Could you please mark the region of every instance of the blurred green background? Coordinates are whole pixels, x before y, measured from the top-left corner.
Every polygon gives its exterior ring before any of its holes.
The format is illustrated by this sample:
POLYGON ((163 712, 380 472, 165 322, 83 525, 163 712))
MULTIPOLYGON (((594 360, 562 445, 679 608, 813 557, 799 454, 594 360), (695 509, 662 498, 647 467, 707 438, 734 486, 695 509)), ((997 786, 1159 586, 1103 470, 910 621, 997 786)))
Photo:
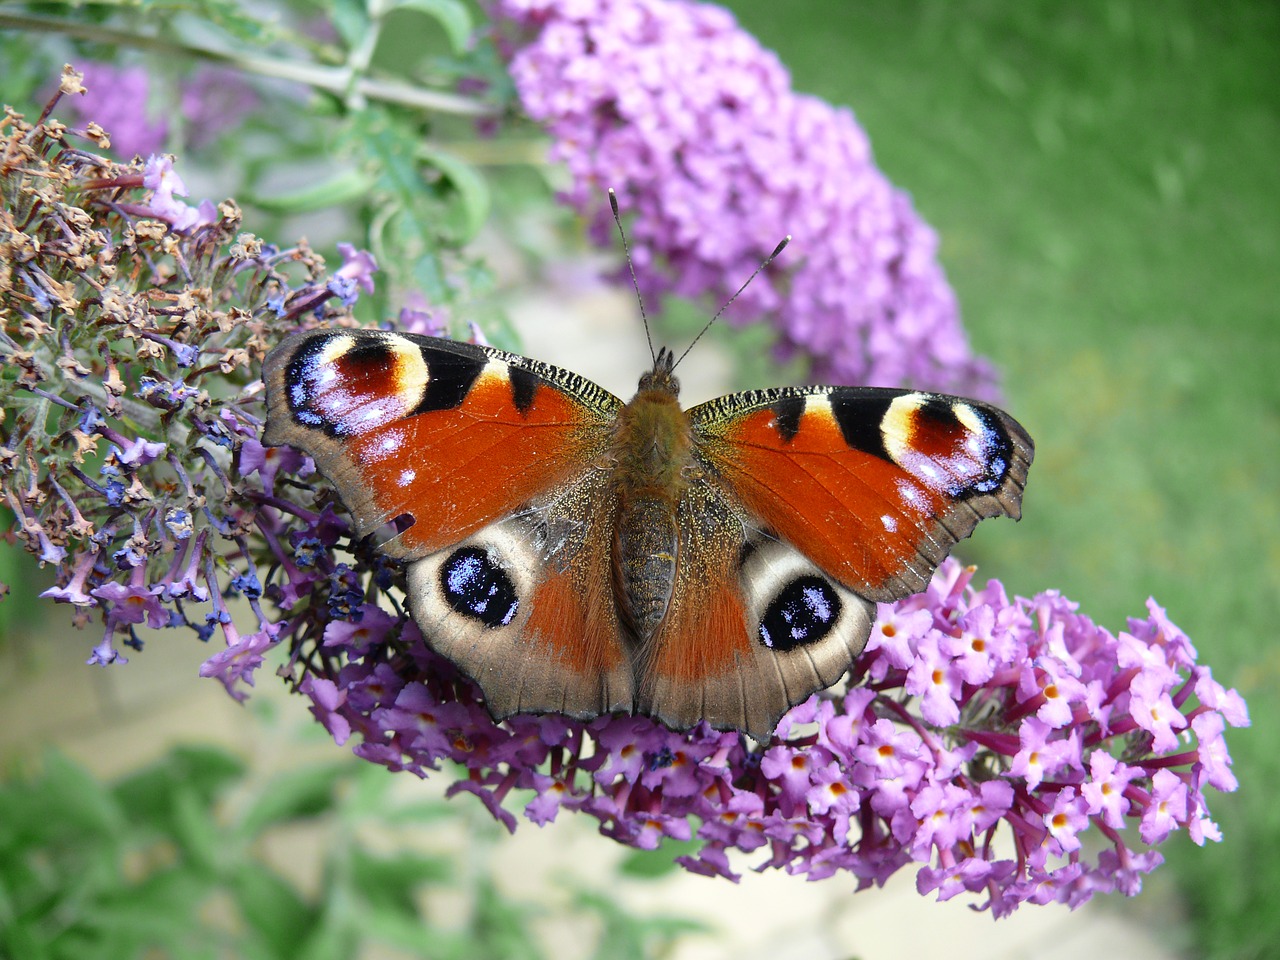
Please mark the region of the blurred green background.
MULTIPOLYGON (((1020 595, 1057 587, 1114 631, 1153 595, 1191 636, 1221 682, 1238 687, 1250 702, 1255 727, 1228 736, 1242 790, 1210 799, 1226 841, 1199 850, 1186 841, 1166 845, 1190 920, 1190 955, 1240 960, 1280 955, 1280 914, 1270 903, 1280 884, 1280 809, 1268 793, 1280 776, 1274 737, 1280 726, 1280 702, 1271 699, 1280 665, 1273 627, 1280 613, 1280 385, 1280 335, 1274 332, 1280 284, 1280 6, 1268 0, 1200 4, 1184 0, 1085 0, 1077 3, 914 0, 737 0, 728 4, 763 45, 776 51, 792 72, 796 89, 851 106, 870 137, 879 165, 941 235, 941 253, 975 348, 1002 369, 1006 404, 1036 438, 1037 454, 1020 524, 987 524, 963 554, 1020 595)), ((50 779, 16 787, 0 799, 0 811, 23 812, 38 827, 48 798, 73 793, 93 799, 67 815, 76 830, 113 849, 122 805, 138 783, 128 780, 110 796, 55 766, 50 779)), ((219 882, 272 888, 296 925, 349 913, 340 900, 369 881, 347 861, 327 865, 328 884, 310 899, 287 896, 273 877, 220 877, 219 882)), ((271 815, 286 824, 318 810, 369 814, 361 795, 307 781, 271 815)), ((183 818, 156 812, 180 849, 218 848, 218 835, 190 842, 193 826, 218 791, 210 786, 183 818)), ((87 689, 103 685, 76 672, 60 712, 81 717, 87 689)), ((249 819, 231 820, 235 843, 248 846, 263 819, 249 819)), ((498 917, 474 913, 486 930, 511 928, 516 907, 498 917)), ((162 779, 192 760, 178 755, 150 776, 162 779)), ((207 880, 211 854, 181 861, 207 880)), ((0 624, 23 608, 20 597, 0 604, 0 624)), ((50 707, 14 699, 10 683, 8 711, 50 707)), ((657 939, 665 942, 676 928, 659 924, 657 939)), ((241 783, 229 765, 220 783, 241 783)), ((413 872, 398 860, 382 872, 413 872)))
POLYGON ((1241 690, 1251 706, 1253 727, 1228 736, 1242 790, 1210 799, 1226 841, 1203 849, 1177 843, 1169 853, 1191 912, 1196 957, 1280 957, 1280 917, 1273 900, 1280 883, 1280 810, 1269 791, 1280 779, 1277 623, 1280 607, 1280 5, 1268 1, 1090 0, 1071 4, 985 0, 861 0, 851 3, 736 0, 727 5, 791 69, 795 88, 851 107, 869 134, 879 165, 941 235, 941 253, 975 348, 1001 366, 1007 405, 1038 443, 1020 525, 992 524, 965 554, 1020 595, 1057 587, 1113 631, 1152 594, 1191 637, 1218 679, 1241 690))

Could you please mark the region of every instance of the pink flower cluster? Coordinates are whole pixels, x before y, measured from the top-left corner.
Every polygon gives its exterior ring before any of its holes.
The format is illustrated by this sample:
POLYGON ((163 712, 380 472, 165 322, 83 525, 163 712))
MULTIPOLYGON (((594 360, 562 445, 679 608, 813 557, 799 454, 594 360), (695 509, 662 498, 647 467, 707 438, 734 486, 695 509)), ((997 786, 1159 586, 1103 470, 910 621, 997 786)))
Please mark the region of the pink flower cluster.
POLYGON ((605 188, 614 187, 630 225, 635 270, 649 299, 666 292, 723 304, 786 234, 795 237, 782 259, 749 286, 727 314, 738 323, 767 318, 777 327, 781 353, 810 356, 814 380, 841 383, 921 387, 991 397, 995 371, 969 350, 952 291, 936 258, 937 236, 875 166, 867 138, 849 111, 792 91, 787 70, 722 8, 673 0, 497 0, 493 11, 521 34, 511 45, 510 72, 527 115, 543 124, 555 141, 552 156, 566 164, 573 180, 565 200, 590 218, 600 244, 616 247, 605 188))
POLYGON ((1027 901, 1081 903, 1099 891, 1138 892, 1142 877, 1163 860, 1153 847, 1181 828, 1199 843, 1219 836, 1208 816, 1204 788, 1236 789, 1222 731, 1249 722, 1243 700, 1214 681, 1183 633, 1155 606, 1117 635, 1097 626, 1055 591, 1010 602, 997 580, 975 590, 971 570, 949 559, 926 592, 880 609, 880 621, 846 691, 812 698, 788 713, 767 746, 703 727, 682 735, 641 716, 606 716, 585 724, 558 716, 521 716, 495 724, 473 686, 423 644, 413 624, 368 604, 350 622, 330 622, 319 650, 331 665, 326 676, 308 672, 300 683, 317 716, 340 743, 358 734, 358 756, 421 776, 451 760, 469 771, 450 790, 475 794, 513 831, 513 805, 539 825, 567 810, 595 817, 605 835, 637 848, 655 848, 664 837, 700 841, 699 850, 681 861, 691 871, 737 879, 735 857, 755 853, 755 869, 779 868, 817 880, 846 870, 863 887, 879 883, 907 864, 919 864, 918 888, 945 899, 967 890, 1000 916, 1027 901), (1092 860, 1081 843, 1092 830, 1107 846, 1092 860))

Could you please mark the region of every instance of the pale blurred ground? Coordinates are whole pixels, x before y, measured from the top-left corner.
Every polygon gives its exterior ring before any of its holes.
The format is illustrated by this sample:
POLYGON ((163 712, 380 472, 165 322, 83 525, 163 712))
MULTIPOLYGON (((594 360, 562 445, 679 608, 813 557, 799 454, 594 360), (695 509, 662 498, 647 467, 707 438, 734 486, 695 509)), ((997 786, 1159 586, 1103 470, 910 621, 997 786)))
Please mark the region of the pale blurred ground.
MULTIPOLYGON (((656 881, 619 877, 613 869, 625 852, 594 832, 591 821, 564 816, 543 829, 524 822, 514 836, 498 841, 493 868, 499 887, 524 902, 563 896, 562 877, 609 894, 639 914, 666 913, 698 918, 715 932, 684 937, 670 955, 678 960, 871 960, 899 957, 945 957, 949 960, 1070 960, 1117 957, 1129 960, 1173 960, 1177 909, 1163 882, 1136 900, 1096 901, 1073 913, 1060 906, 1028 907, 999 923, 956 900, 940 904, 916 894, 913 873, 903 870, 885 888, 852 896, 852 883, 838 878, 812 883, 780 873, 747 873, 739 885, 678 872, 656 881)), ((159 635, 125 667, 104 669, 84 665, 94 637, 67 629, 15 644, 0 644, 0 762, 14 751, 52 742, 101 777, 112 778, 158 758, 176 743, 216 743, 247 758, 260 781, 307 758, 347 756, 350 749, 311 737, 300 747, 299 731, 311 723, 303 699, 288 696, 267 668, 260 673, 257 697, 276 706, 277 722, 268 724, 227 696, 217 682, 197 678, 198 663, 211 651, 183 635, 159 635)), ((550 286, 557 293, 525 298, 511 308, 529 354, 580 372, 626 398, 649 359, 633 298, 575 273, 550 286)), ((686 405, 724 392, 729 362, 708 342, 702 343, 680 369, 686 405)), ((316 833, 304 831, 277 838, 265 852, 305 883, 307 871, 319 867, 316 833)), ((552 922, 541 928, 546 954, 569 960, 583 955, 590 938, 552 922)), ((468 855, 457 832, 424 830, 414 846, 468 855)), ((405 774, 399 790, 442 792, 444 779, 423 783, 405 774)), ((453 803, 476 803, 465 794, 453 803)))

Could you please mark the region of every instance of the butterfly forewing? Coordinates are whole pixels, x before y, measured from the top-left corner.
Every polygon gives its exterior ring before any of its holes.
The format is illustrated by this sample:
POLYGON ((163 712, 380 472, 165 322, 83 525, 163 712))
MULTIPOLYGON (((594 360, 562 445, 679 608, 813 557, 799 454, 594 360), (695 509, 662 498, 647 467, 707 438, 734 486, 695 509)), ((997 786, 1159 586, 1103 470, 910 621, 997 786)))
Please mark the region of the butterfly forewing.
POLYGON ((269 409, 265 444, 288 443, 308 452, 337 488, 363 535, 398 517, 413 523, 382 548, 402 560, 420 557, 457 542, 587 469, 604 451, 620 400, 593 384, 564 370, 491 348, 428 337, 370 331, 330 330, 295 336, 276 348, 263 364, 269 409))
POLYGON ((762 524, 793 545, 844 586, 869 599, 886 602, 920 591, 954 544, 969 534, 980 519, 1003 514, 1016 518, 1034 445, 1021 426, 1004 412, 983 403, 943 395, 880 388, 814 387, 748 392, 711 401, 688 411, 702 439, 699 449, 709 471, 762 524))

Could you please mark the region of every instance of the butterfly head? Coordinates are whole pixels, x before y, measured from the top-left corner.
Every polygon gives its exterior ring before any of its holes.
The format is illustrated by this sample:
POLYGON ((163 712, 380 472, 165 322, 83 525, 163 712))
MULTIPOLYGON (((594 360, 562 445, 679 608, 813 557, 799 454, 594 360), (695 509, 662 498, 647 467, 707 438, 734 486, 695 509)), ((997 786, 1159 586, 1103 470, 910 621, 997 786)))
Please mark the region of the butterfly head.
POLYGON ((677 397, 680 387, 679 382, 673 372, 676 360, 673 353, 667 347, 661 347, 655 359, 653 369, 641 376, 638 387, 639 392, 657 390, 677 397))

